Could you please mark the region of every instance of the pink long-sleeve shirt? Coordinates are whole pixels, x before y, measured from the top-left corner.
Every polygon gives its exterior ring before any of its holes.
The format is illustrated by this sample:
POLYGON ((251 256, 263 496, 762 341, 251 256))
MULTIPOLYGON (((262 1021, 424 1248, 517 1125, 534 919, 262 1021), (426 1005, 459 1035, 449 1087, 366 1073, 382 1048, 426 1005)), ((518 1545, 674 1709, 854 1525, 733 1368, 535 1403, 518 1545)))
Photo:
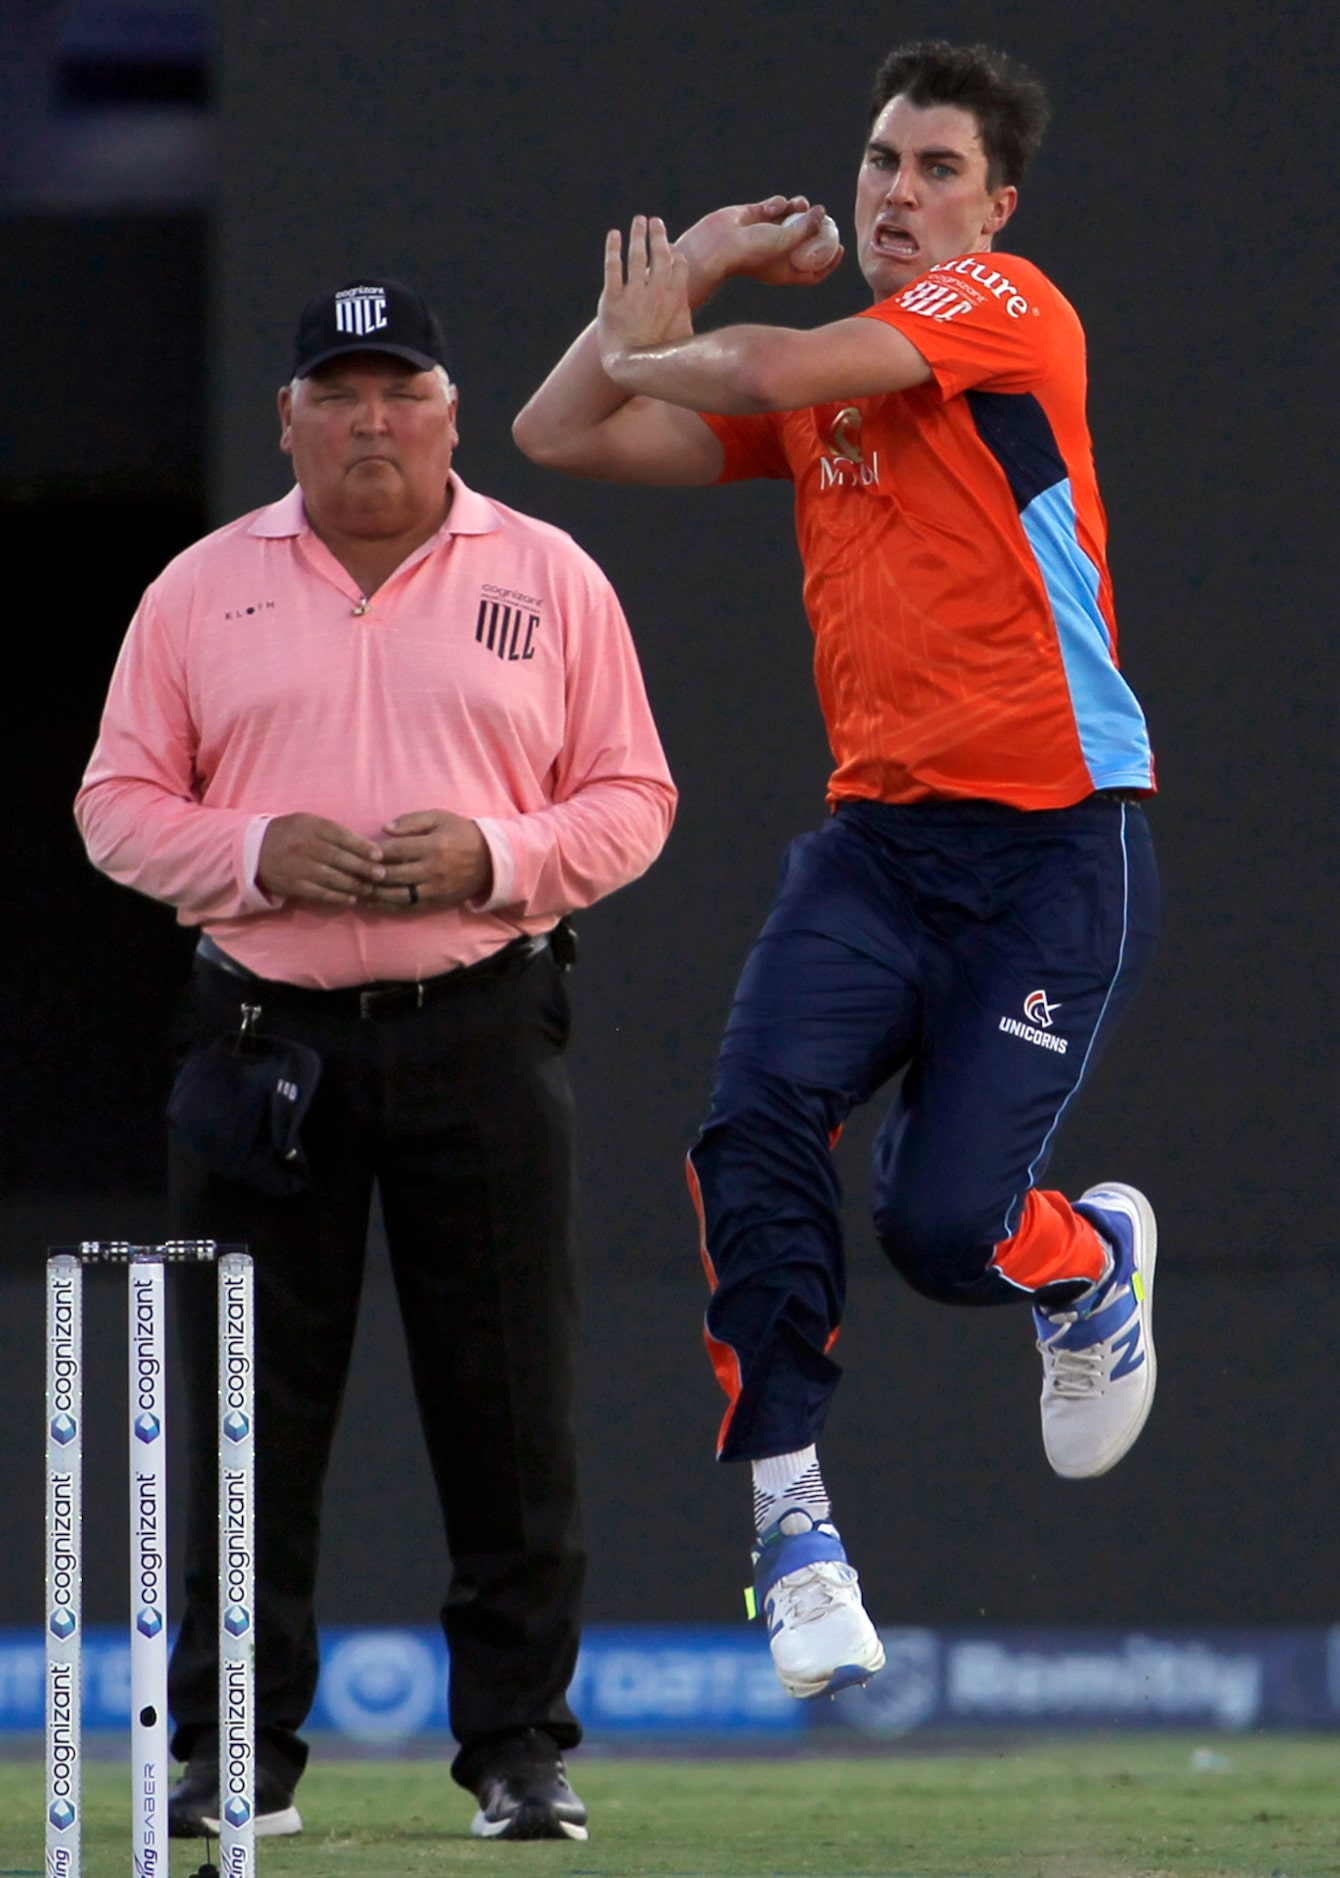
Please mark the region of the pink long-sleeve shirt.
POLYGON ((148 589, 128 632, 112 681, 99 736, 75 805, 90 859, 114 879, 175 907, 181 924, 201 927, 236 961, 265 977, 316 988, 429 977, 486 956, 520 934, 537 932, 642 874, 665 844, 677 799, 650 711, 629 630, 614 592, 594 562, 563 532, 474 493, 452 472, 453 499, 445 524, 397 569, 360 614, 359 586, 308 526, 300 490, 208 536, 177 557, 148 589), (376 840, 398 814, 446 808, 478 821, 493 860, 488 901, 405 912, 365 904, 349 910, 267 897, 255 877, 268 821, 288 812, 314 812, 376 840))

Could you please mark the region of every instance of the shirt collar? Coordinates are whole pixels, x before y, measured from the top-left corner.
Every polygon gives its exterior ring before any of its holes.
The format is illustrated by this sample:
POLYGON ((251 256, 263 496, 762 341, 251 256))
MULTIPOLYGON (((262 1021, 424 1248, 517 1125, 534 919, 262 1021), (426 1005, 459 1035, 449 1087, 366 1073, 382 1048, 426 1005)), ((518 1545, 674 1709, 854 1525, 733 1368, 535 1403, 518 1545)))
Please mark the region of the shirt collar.
MULTIPOLYGON (((448 515, 439 530, 417 551, 419 555, 439 545, 454 535, 481 535, 494 532, 501 526, 500 518, 489 500, 470 489, 453 469, 448 475, 453 497, 448 515)), ((284 497, 260 511, 246 531, 253 537, 277 539, 299 537, 310 532, 300 486, 295 485, 284 497)))

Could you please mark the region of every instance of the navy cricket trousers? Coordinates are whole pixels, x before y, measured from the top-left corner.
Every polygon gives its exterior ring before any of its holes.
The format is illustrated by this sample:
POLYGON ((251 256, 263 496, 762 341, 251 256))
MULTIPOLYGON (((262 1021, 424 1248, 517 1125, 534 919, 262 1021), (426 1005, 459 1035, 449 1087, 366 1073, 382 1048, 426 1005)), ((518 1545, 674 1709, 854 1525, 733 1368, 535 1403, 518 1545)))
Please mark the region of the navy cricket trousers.
MULTIPOLYGON (((1061 1287, 1022 1288, 998 1270, 997 1255, 1043 1198, 1034 1191, 1061 1121, 1144 974, 1157 937, 1160 893, 1147 823, 1136 802, 1102 793, 1064 810, 1024 811, 988 802, 844 803, 822 828, 793 842, 783 863, 778 899, 744 967, 722 1045, 709 1117, 690 1156, 713 1292, 706 1317, 709 1349, 731 1404, 722 1430, 721 1459, 759 1458, 802 1448, 818 1437, 841 1370, 829 1352, 843 1314, 846 1281, 833 1143, 850 1111, 904 1072, 875 1145, 875 1227, 886 1255, 914 1289, 941 1302, 972 1305, 1069 1296, 1061 1287)), ((1067 1217, 1067 1202, 1044 1196, 1067 1217)))

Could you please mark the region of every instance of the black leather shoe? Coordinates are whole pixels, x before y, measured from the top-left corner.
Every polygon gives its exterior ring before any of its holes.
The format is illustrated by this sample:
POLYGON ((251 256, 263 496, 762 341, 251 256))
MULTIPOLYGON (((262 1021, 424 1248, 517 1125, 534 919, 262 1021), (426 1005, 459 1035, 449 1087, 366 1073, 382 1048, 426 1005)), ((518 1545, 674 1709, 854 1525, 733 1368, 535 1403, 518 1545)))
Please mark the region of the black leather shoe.
POLYGON ((552 1738, 541 1730, 529 1729, 502 1742, 479 1776, 475 1788, 480 1807, 471 1824, 475 1837, 517 1840, 560 1839, 587 1840, 587 1809, 568 1783, 563 1758, 552 1738))
MULTIPOLYGON (((213 1754, 191 1759, 168 1801, 169 1833, 170 1838, 220 1837, 219 1797, 217 1764, 213 1754)), ((256 1810, 255 1831, 257 1837, 293 1835, 302 1831, 302 1820, 293 1802, 293 1791, 261 1767, 256 1774, 256 1810)))

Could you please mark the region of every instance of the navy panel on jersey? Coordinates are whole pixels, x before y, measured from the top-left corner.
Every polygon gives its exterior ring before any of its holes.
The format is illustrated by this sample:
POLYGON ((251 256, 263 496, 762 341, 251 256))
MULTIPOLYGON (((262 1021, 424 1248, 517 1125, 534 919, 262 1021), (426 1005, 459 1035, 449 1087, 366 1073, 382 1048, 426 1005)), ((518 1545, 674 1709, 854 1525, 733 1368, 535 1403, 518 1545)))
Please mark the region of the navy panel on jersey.
POLYGON ((1004 470, 1017 506, 1021 512, 1041 493, 1068 477, 1069 473, 1044 409, 1032 393, 1010 394, 972 389, 964 394, 981 439, 1004 470))

